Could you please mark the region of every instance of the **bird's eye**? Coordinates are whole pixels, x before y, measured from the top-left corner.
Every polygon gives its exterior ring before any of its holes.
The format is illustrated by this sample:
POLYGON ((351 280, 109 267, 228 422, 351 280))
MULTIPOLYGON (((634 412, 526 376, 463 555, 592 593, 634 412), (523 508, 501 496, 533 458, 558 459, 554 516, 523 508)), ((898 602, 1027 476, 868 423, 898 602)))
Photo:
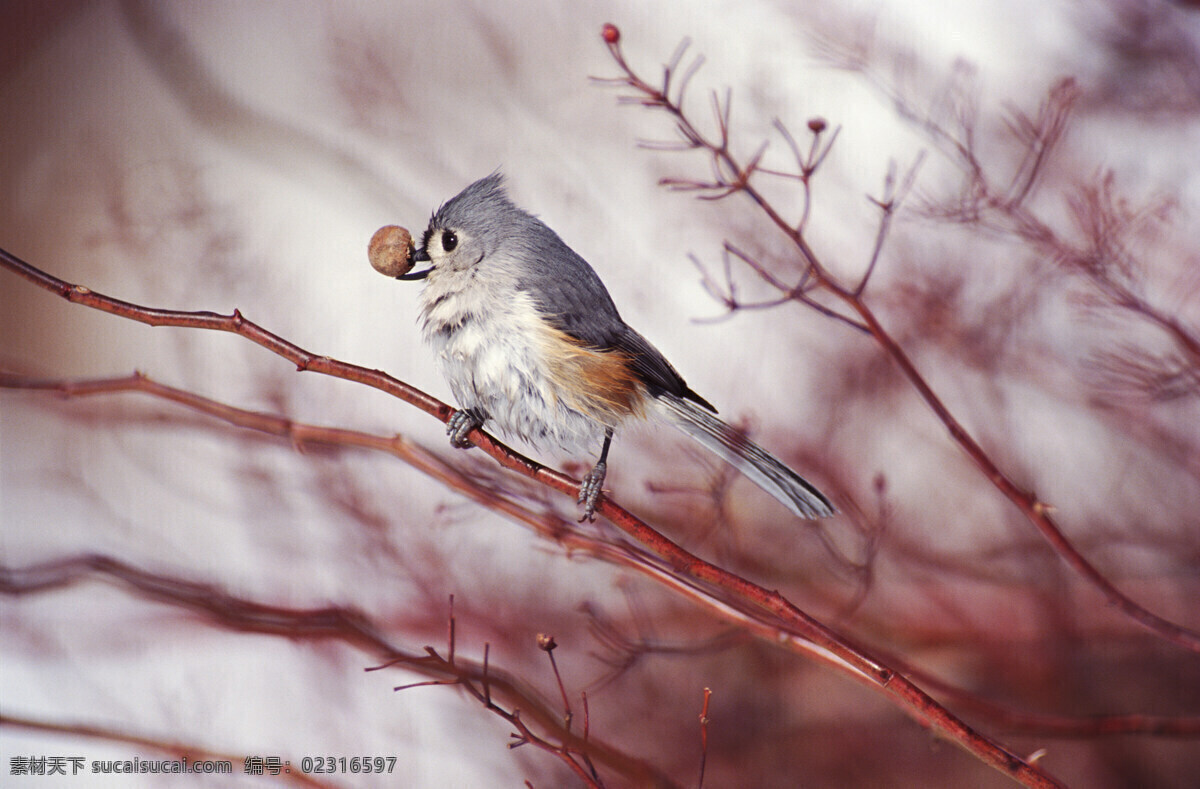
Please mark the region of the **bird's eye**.
POLYGON ((454 250, 459 242, 457 236, 453 231, 445 230, 442 234, 441 239, 443 250, 446 252, 450 252, 454 250))

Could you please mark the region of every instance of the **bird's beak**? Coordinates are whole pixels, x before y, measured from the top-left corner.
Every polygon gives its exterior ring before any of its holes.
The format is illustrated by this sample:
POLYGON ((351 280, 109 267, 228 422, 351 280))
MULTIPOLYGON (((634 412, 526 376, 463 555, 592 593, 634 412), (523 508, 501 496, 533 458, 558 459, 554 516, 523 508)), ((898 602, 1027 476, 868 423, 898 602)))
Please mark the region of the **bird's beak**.
MULTIPOLYGON (((430 267, 420 271, 412 271, 395 277, 399 280, 412 281, 424 279, 434 270, 430 267)), ((412 256, 412 260, 415 264, 421 262, 430 262, 430 258, 424 247, 415 251, 412 256)))

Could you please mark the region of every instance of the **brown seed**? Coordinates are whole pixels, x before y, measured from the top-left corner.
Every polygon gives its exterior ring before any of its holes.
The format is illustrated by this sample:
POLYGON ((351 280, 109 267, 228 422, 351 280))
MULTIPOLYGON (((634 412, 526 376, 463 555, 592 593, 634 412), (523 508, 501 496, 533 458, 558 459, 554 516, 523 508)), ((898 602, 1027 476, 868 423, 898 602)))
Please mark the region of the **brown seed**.
POLYGON ((414 266, 413 255, 414 249, 410 232, 405 228, 389 224, 377 230, 371 238, 368 249, 368 257, 373 268, 382 274, 394 278, 408 272, 414 266))

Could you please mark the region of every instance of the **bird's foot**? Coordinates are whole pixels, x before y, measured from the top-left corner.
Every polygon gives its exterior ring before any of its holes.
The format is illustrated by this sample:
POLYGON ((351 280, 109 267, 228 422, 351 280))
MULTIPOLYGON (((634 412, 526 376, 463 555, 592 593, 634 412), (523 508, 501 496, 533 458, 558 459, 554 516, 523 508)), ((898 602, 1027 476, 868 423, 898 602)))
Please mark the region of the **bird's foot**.
POLYGON ((455 412, 447 423, 447 434, 450 438, 451 445, 457 448, 464 449, 471 448, 473 444, 468 437, 469 433, 483 425, 487 418, 478 409, 464 408, 455 412))
POLYGON ((601 461, 594 466, 583 478, 580 485, 577 503, 583 506, 583 513, 578 522, 595 521, 595 511, 603 492, 603 484, 605 480, 607 468, 605 462, 601 461))

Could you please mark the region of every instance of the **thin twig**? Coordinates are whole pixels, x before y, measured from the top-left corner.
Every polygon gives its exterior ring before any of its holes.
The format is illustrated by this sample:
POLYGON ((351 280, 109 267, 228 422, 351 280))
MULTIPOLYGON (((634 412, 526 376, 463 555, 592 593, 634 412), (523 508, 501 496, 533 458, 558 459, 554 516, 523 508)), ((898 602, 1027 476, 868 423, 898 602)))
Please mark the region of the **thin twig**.
MULTIPOLYGON (((791 241, 806 270, 817 285, 857 316, 862 325, 891 358, 959 446, 1001 494, 1017 507, 1047 542, 1073 570, 1104 595, 1111 604, 1135 622, 1164 639, 1191 651, 1200 652, 1200 633, 1177 624, 1145 608, 1126 595, 1082 555, 1061 530, 1051 513, 1053 508, 1015 483, 961 424, 924 378, 911 359, 884 327, 859 290, 842 285, 822 263, 802 232, 789 224, 749 180, 740 179, 737 190, 750 198, 777 228, 791 241)), ((684 111, 648 85, 633 71, 624 58, 618 41, 608 43, 610 53, 623 75, 622 84, 638 93, 655 97, 653 104, 671 115, 676 125, 692 131, 698 140, 703 138, 684 111)), ((981 180, 982 169, 969 146, 971 130, 968 115, 961 119, 968 143, 960 142, 944 131, 935 129, 943 139, 950 142, 981 180)), ((722 145, 707 144, 703 147, 725 170, 739 174, 745 172, 724 139, 722 145)), ((796 295, 796 301, 816 306, 806 293, 796 295)), ((839 314, 820 306, 821 313, 835 317, 839 314)), ((760 265, 755 271, 770 281, 760 265)), ((729 182, 716 186, 729 187, 729 182)))
POLYGON ((538 647, 548 655, 561 697, 564 711, 563 715, 564 727, 570 732, 573 715, 566 690, 554 656, 554 650, 558 647, 552 636, 538 634, 537 639, 538 647))
POLYGON ((698 783, 697 782, 698 789, 703 789, 705 771, 708 749, 709 706, 712 692, 707 686, 704 690, 704 694, 702 710, 699 717, 701 728, 701 750, 698 783))
POLYGON ((889 233, 893 217, 915 183, 917 173, 925 157, 923 150, 916 158, 898 187, 895 182, 895 167, 894 162, 889 168, 881 198, 871 200, 881 211, 880 219, 873 249, 866 269, 860 281, 853 291, 854 297, 860 299, 879 261, 885 241, 889 233))
MULTIPOLYGON (((889 696, 916 719, 935 726, 989 763, 1008 765, 1007 772, 1032 776, 1033 785, 1054 786, 1053 780, 958 720, 921 690, 869 655, 868 651, 820 623, 779 594, 696 557, 611 501, 611 497, 602 497, 598 512, 678 573, 722 589, 747 610, 774 618, 775 626, 810 642, 817 653, 834 657, 832 664, 889 696)), ((73 302, 155 325, 174 325, 236 332, 297 363, 299 370, 315 370, 372 385, 413 402, 442 419, 448 419, 454 410, 381 372, 315 356, 245 320, 237 311, 229 317, 208 313, 191 313, 157 310, 114 299, 65 283, 0 249, 0 264, 30 281, 73 302)), ((577 496, 578 483, 507 449, 478 429, 471 434, 472 441, 501 464, 570 495, 577 496)))
MULTIPOLYGON (((75 586, 95 576, 119 582, 138 595, 205 616, 215 624, 238 632, 271 634, 294 640, 335 640, 432 678, 424 682, 401 686, 397 690, 428 685, 456 685, 492 712, 516 727, 522 740, 558 757, 580 775, 587 786, 602 787, 602 783, 587 776, 571 754, 584 752, 634 783, 650 782, 656 785, 673 786, 675 782, 648 763, 632 757, 592 736, 585 741, 567 731, 556 713, 541 696, 513 675, 487 666, 487 697, 476 684, 485 675, 481 665, 461 657, 452 665, 428 645, 421 655, 389 644, 376 623, 355 608, 333 606, 314 609, 295 609, 260 603, 236 596, 216 585, 191 582, 142 570, 124 561, 101 555, 84 555, 17 569, 0 567, 0 593, 11 595, 43 593, 75 586), (486 700, 498 693, 512 704, 511 711, 486 700), (526 717, 543 732, 539 735, 525 721, 526 717)), ((114 741, 131 741, 117 734, 114 741)))
MULTIPOLYGON (((843 662, 810 642, 750 612, 713 597, 710 590, 675 572, 651 555, 629 544, 615 544, 588 533, 570 530, 573 522, 562 520, 551 523, 515 503, 490 495, 477 501, 502 512, 577 554, 586 554, 639 571, 737 626, 737 633, 751 633, 764 641, 845 669, 843 662)), ((403 440, 303 424, 279 416, 243 410, 157 383, 139 374, 122 378, 79 381, 53 381, 0 374, 0 387, 54 391, 69 397, 136 391, 167 399, 247 429, 259 430, 283 437, 299 450, 309 442, 386 451, 413 462, 421 459, 396 450, 415 446, 403 440)), ((1055 736, 1082 737, 1103 734, 1140 734, 1189 738, 1200 732, 1200 719, 1173 716, 1117 715, 1085 717, 1037 715, 1000 707, 926 674, 892 656, 887 661, 899 667, 904 675, 917 676, 940 692, 1009 728, 1033 733, 1046 732, 1055 736)), ((153 597, 170 602, 192 601, 203 608, 212 606, 212 587, 194 585, 188 595, 159 596, 170 584, 184 590, 188 585, 176 579, 147 579, 117 560, 89 556, 20 570, 0 568, 0 593, 18 595, 52 591, 83 579, 85 572, 110 573, 153 597)), ((681 647, 635 643, 594 619, 591 632, 598 640, 620 651, 687 654, 725 646, 727 639, 719 636, 707 644, 681 647)), ((371 672, 399 664, 428 666, 441 660, 434 653, 421 658, 400 652, 380 641, 368 641, 368 646, 386 656, 384 663, 364 669, 371 672)), ((441 482, 470 496, 477 488, 460 475, 442 473, 444 467, 430 454, 431 467, 415 466, 436 476, 441 482)), ((491 643, 485 643, 481 673, 481 701, 491 704, 489 661, 491 643)), ((221 620, 238 622, 237 629, 262 630, 260 623, 249 627, 242 613, 230 620, 232 606, 217 606, 221 620)), ((356 621, 353 615, 319 612, 313 619, 333 622, 356 621)), ((585 742, 589 725, 585 706, 585 742)))
POLYGON ((448 654, 447 661, 450 665, 454 665, 455 659, 456 633, 456 620, 454 614, 454 595, 452 592, 449 596, 448 637, 448 654))

